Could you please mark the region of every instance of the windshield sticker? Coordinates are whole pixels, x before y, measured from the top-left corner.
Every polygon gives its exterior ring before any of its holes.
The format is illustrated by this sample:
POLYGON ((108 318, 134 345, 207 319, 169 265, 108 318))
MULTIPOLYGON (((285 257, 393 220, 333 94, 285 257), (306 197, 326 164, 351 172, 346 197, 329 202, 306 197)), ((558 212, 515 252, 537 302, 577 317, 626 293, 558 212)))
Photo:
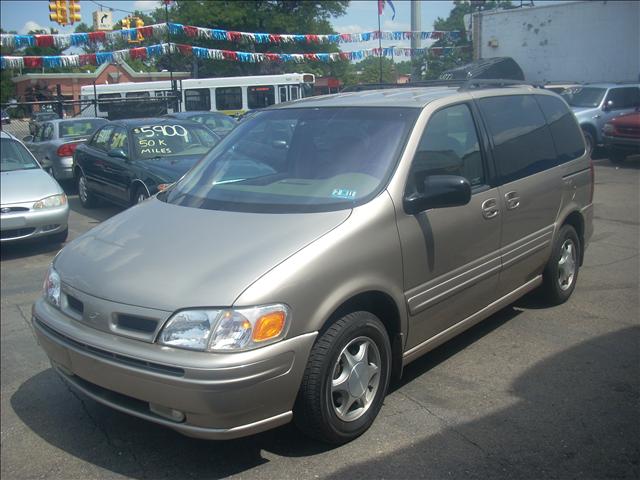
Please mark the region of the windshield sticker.
POLYGON ((355 190, 343 189, 334 189, 331 194, 331 197, 344 199, 348 199, 350 200, 355 198, 357 193, 355 190))
POLYGON ((169 137, 178 136, 184 138, 187 142, 188 133, 187 129, 180 125, 156 125, 150 126, 136 128, 132 131, 137 134, 141 133, 145 133, 145 138, 152 138, 158 136, 162 136, 169 137))

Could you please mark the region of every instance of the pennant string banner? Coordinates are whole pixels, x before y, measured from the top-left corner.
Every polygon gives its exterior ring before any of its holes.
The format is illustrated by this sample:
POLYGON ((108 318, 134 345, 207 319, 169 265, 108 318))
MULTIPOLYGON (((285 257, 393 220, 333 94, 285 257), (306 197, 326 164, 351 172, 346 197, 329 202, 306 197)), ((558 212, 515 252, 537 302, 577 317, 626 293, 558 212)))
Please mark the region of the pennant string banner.
POLYGON ((119 39, 136 40, 139 34, 146 39, 166 36, 167 28, 172 35, 184 35, 188 37, 234 42, 242 42, 263 44, 276 43, 302 43, 311 44, 332 43, 336 44, 347 43, 365 42, 378 39, 395 41, 416 39, 427 40, 438 40, 446 38, 455 41, 462 38, 461 31, 373 31, 357 33, 317 34, 280 34, 243 32, 183 25, 176 23, 162 23, 136 28, 108 31, 101 31, 86 33, 25 35, 7 34, 0 34, 0 43, 4 47, 54 46, 60 48, 65 48, 114 41, 119 39))
POLYGON ((1 56, 1 69, 35 68, 52 68, 91 65, 99 65, 104 63, 121 62, 129 58, 136 59, 144 59, 156 57, 171 52, 177 52, 184 55, 193 55, 199 59, 228 60, 248 63, 269 62, 290 62, 299 63, 307 61, 317 62, 358 61, 371 56, 380 56, 391 57, 421 55, 427 52, 438 56, 448 55, 459 49, 470 48, 469 46, 455 47, 437 47, 417 49, 393 47, 379 49, 377 48, 345 52, 288 54, 282 53, 260 53, 212 49, 182 44, 165 43, 144 47, 140 47, 110 52, 101 52, 89 54, 50 56, 1 56))

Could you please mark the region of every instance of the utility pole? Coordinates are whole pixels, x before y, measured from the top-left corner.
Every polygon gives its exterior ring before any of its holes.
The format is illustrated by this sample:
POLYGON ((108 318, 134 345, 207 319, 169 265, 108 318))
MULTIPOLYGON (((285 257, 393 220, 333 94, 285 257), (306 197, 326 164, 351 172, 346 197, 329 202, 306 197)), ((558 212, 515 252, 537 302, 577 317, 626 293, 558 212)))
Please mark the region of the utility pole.
MULTIPOLYGON (((411 57, 414 61, 414 52, 421 47, 421 40, 420 36, 421 28, 421 0, 411 0, 411 32, 412 30, 411 45, 412 53, 411 57)), ((413 69, 412 80, 416 81, 421 79, 421 67, 413 62, 413 69)))

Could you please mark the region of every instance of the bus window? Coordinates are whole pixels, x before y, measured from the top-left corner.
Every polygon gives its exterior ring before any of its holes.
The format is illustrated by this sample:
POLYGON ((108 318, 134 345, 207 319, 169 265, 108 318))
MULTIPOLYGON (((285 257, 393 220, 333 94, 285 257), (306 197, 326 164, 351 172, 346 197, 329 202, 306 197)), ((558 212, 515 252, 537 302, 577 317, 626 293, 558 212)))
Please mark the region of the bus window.
POLYGON ((203 88, 205 89, 190 89, 184 91, 185 97, 185 111, 211 111, 211 100, 210 89, 203 88))
POLYGON ((151 94, 147 91, 143 91, 141 92, 127 92, 125 95, 126 98, 140 98, 149 97, 150 95, 151 94))
POLYGON ((109 103, 104 103, 99 101, 102 100, 121 99, 121 94, 119 93, 110 93, 106 94, 99 94, 98 97, 99 110, 102 112, 108 113, 109 111, 109 103))
POLYGON ((249 109, 263 108, 275 103, 275 94, 273 86, 253 86, 247 88, 248 104, 249 109))
POLYGON ((242 91, 241 87, 222 87, 216 89, 215 95, 216 99, 216 110, 242 110, 242 91))
POLYGON ((291 100, 297 100, 299 97, 299 87, 297 86, 291 86, 290 89, 290 96, 291 100))
POLYGON ((287 90, 287 86, 279 86, 280 103, 281 102, 287 102, 288 100, 287 90))

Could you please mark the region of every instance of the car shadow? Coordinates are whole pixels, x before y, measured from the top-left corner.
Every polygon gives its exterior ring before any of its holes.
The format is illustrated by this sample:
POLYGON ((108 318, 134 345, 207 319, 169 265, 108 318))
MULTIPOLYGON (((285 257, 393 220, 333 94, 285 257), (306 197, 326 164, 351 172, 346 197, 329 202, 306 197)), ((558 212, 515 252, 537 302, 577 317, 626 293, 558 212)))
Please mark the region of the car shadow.
POLYGON ((104 221, 125 210, 125 208, 109 204, 105 202, 101 202, 96 208, 88 209, 83 207, 78 196, 76 195, 68 195, 69 206, 71 210, 83 216, 91 218, 97 223, 104 221))
MULTIPOLYGON (((74 391, 64 383, 52 369, 47 369, 24 382, 12 396, 10 402, 17 416, 34 432, 48 443, 78 458, 119 474, 136 478, 218 478, 241 473, 267 462, 263 451, 286 457, 306 457, 320 454, 336 448, 307 438, 291 424, 246 438, 220 442, 192 439, 155 424, 118 412, 91 400, 74 391)), ((410 382, 518 315, 519 310, 508 307, 407 366, 402 382, 392 387, 390 393, 410 382)))
POLYGON ((44 254, 50 254, 56 252, 62 248, 64 244, 48 242, 46 238, 40 238, 26 241, 6 243, 2 243, 0 247, 0 260, 4 261, 44 254))
MULTIPOLYGON (((510 406, 494 411, 489 406, 485 410, 493 412, 472 421, 460 421, 451 415, 447 405, 432 405, 427 401, 415 400, 422 409, 417 415, 431 416, 441 428, 437 433, 420 437, 419 432, 407 432, 419 438, 384 455, 348 466, 330 475, 330 479, 361 478, 434 478, 513 479, 564 478, 638 478, 640 472, 640 417, 638 412, 640 349, 640 327, 630 327, 591 339, 541 361, 526 371, 513 382, 509 391, 514 399, 510 406)), ((474 395, 470 394, 468 409, 475 412, 474 395)))

